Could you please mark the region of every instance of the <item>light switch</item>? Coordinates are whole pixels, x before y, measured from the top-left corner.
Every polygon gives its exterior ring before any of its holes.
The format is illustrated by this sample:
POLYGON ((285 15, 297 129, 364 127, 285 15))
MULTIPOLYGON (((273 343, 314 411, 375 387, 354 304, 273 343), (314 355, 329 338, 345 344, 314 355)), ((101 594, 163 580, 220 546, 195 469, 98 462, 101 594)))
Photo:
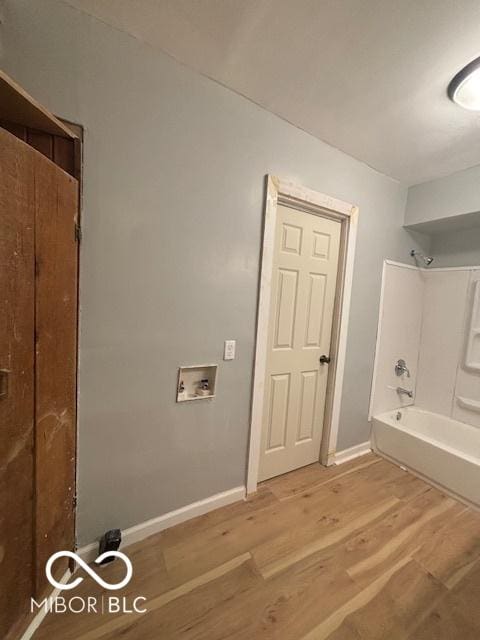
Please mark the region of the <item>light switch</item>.
POLYGON ((224 360, 231 360, 235 359, 236 340, 226 340, 224 344, 224 360))

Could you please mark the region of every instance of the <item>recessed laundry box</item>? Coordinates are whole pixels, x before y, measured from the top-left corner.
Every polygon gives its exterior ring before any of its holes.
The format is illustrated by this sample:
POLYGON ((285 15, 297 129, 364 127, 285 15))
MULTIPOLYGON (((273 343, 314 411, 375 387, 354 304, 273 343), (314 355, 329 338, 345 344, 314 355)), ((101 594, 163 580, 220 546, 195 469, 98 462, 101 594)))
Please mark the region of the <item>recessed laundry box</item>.
POLYGON ((179 368, 177 387, 177 402, 181 402, 204 399, 213 398, 215 395, 218 364, 206 364, 204 365, 183 366, 179 368))

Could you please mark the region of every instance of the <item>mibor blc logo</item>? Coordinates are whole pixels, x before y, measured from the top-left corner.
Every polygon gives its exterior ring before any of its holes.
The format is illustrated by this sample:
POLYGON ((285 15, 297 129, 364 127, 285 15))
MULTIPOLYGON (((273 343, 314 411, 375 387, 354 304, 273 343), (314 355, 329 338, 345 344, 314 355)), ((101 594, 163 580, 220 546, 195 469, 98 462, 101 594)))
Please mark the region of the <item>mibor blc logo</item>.
MULTIPOLYGON (((51 612, 56 613, 130 613, 139 614, 144 613, 148 610, 142 606, 146 603, 146 598, 142 596, 133 597, 97 596, 72 596, 68 598, 55 594, 37 603, 33 597, 31 601, 31 611, 42 609, 47 613, 51 612)), ((70 582, 65 583, 57 581, 52 574, 52 567, 57 559, 67 557, 72 559, 99 585, 104 589, 111 591, 119 590, 126 586, 131 580, 133 573, 132 563, 124 553, 117 551, 108 551, 102 554, 95 560, 95 564, 99 565, 107 558, 116 558, 124 562, 126 569, 125 577, 118 583, 110 583, 106 581, 90 566, 76 554, 70 551, 60 551, 53 554, 46 563, 45 572, 47 579, 54 588, 60 592, 65 591, 70 591, 78 587, 84 580, 84 576, 78 576, 70 582)))
POLYGON ((100 555, 95 561, 96 564, 101 564, 103 560, 112 557, 120 558, 125 563, 127 570, 125 578, 121 582, 114 584, 107 583, 81 558, 76 554, 70 551, 60 551, 53 554, 46 563, 45 573, 48 580, 52 586, 60 590, 71 590, 77 587, 84 579, 80 576, 70 583, 63 584, 56 581, 51 572, 52 566, 57 559, 63 557, 67 557, 71 558, 79 565, 102 587, 109 590, 117 590, 122 588, 128 584, 133 574, 133 570, 131 562, 127 556, 121 552, 117 551, 108 551, 100 555))

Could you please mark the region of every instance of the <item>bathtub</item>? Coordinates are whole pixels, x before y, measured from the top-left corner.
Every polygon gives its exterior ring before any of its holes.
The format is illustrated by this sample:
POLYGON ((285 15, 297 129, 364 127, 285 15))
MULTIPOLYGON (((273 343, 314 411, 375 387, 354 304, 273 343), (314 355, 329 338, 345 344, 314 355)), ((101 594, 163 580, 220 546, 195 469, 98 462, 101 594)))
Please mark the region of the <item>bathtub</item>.
POLYGON ((435 484, 467 502, 480 508, 480 429, 458 421, 433 413, 421 410, 414 406, 410 406, 378 415, 373 418, 372 444, 375 451, 408 468, 435 484))

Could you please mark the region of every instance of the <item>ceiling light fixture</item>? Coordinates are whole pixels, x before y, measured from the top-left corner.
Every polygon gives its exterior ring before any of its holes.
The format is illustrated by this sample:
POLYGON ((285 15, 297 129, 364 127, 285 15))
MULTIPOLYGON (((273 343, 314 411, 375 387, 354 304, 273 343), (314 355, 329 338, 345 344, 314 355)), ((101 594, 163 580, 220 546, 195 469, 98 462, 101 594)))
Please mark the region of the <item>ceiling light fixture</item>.
POLYGON ((449 98, 454 102, 466 109, 476 111, 480 111, 480 56, 467 65, 453 77, 449 85, 447 90, 449 98))

